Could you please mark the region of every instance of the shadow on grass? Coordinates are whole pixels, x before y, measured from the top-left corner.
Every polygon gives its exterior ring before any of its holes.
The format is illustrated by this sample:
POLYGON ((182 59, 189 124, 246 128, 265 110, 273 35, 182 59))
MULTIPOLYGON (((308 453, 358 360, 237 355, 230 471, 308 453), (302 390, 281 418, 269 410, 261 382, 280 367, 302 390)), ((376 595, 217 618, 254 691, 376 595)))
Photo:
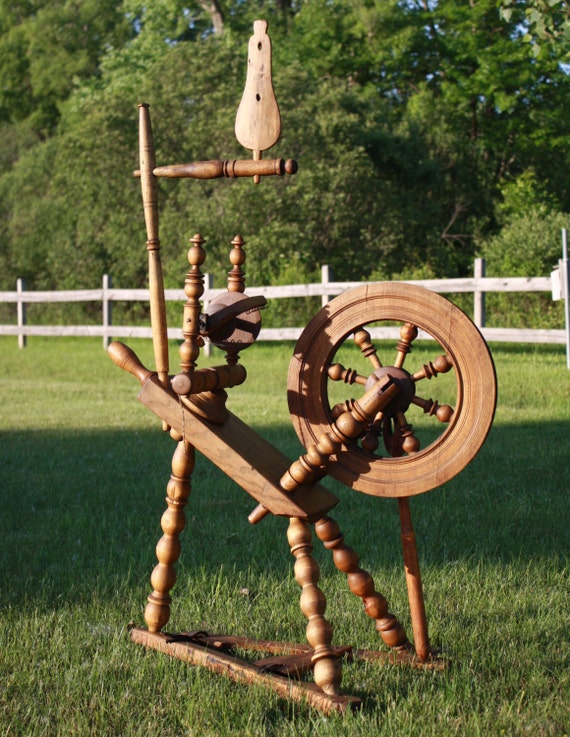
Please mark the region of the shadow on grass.
MULTIPOLYGON (((95 585, 103 595, 115 596, 117 586, 148 587, 148 575, 155 562, 154 546, 161 534, 160 524, 174 443, 155 430, 135 433, 118 431, 0 433, 0 466, 2 470, 0 532, 3 602, 17 605, 25 601, 51 606, 55 603, 89 597, 95 585)), ((570 533, 567 523, 567 490, 570 486, 570 450, 565 440, 569 425, 561 423, 494 427, 477 460, 444 488, 411 500, 422 564, 435 567, 458 559, 481 558, 503 561, 563 558, 570 548, 570 533)), ((194 474, 181 562, 187 574, 194 569, 245 568, 274 573, 278 581, 292 568, 282 519, 269 518, 252 528, 246 518, 257 503, 207 461, 199 456, 194 474)), ((355 493, 331 482, 329 486, 341 500, 334 514, 345 533, 348 544, 355 548, 368 565, 401 565, 395 502, 355 493)), ((293 459, 298 450, 291 428, 273 428, 264 434, 293 459)))

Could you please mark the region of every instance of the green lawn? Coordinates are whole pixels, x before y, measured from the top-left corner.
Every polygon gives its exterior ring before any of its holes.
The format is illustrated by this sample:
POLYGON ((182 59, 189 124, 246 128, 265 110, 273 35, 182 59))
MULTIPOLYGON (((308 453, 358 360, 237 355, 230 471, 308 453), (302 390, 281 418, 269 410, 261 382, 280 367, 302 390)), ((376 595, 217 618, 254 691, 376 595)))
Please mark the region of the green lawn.
MULTIPOLYGON (((499 400, 494 428, 474 463, 443 488, 412 499, 432 643, 450 658, 450 667, 440 672, 359 663, 345 666, 343 688, 364 698, 360 713, 326 717, 307 707, 286 703, 265 690, 239 685, 130 643, 126 629, 131 620, 142 625, 173 447, 158 420, 136 401, 138 382, 112 365, 97 339, 29 339, 27 349, 18 351, 16 338, 1 338, 0 347, 0 735, 196 735, 336 735, 438 735, 528 735, 532 737, 570 735, 570 378, 562 346, 492 346, 499 382, 499 400)), ((285 534, 287 521, 269 517, 253 528, 246 519, 256 503, 201 456, 196 464, 169 630, 201 629, 273 639, 303 641, 305 628, 285 534)), ((358 494, 329 481, 325 482, 342 500, 333 514, 393 610, 411 633, 400 548, 396 502, 358 494)), ((230 390, 230 407, 293 459, 301 450, 288 418, 285 380, 292 345, 254 345, 242 358, 250 376, 245 385, 230 390)), ((372 624, 321 546, 314 549, 322 568, 321 586, 328 598, 327 618, 335 625, 335 643, 367 648, 382 647, 372 624)), ((152 364, 150 343, 131 341, 145 363, 152 364)))

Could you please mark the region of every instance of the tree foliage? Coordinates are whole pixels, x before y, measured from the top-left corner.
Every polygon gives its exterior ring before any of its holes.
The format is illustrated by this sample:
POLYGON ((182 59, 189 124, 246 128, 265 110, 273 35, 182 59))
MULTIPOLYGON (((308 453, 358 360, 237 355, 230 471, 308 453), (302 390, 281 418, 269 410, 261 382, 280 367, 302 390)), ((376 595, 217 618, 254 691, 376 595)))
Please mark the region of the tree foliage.
MULTIPOLYGON (((186 266, 187 241, 197 230, 207 238, 208 271, 225 272, 230 239, 240 231, 247 243, 250 283, 280 283, 314 278, 323 262, 332 265, 337 279, 391 278, 395 275, 461 276, 470 270, 473 256, 484 252, 497 272, 508 268, 504 260, 492 258, 511 230, 526 217, 559 224, 570 209, 570 144, 567 133, 570 103, 567 52, 557 20, 547 43, 531 44, 524 37, 537 26, 524 3, 504 2, 502 14, 495 0, 307 0, 263 0, 253 5, 235 0, 158 0, 150 4, 137 0, 57 0, 47 5, 30 0, 0 1, 0 211, 4 228, 0 248, 1 288, 12 288, 16 277, 26 277, 31 288, 92 287, 105 271, 112 273, 116 286, 139 286, 145 283, 144 227, 138 182, 131 174, 137 166, 137 103, 150 102, 159 164, 248 156, 234 139, 233 124, 245 81, 247 43, 255 17, 268 18, 274 51, 274 85, 281 110, 283 134, 280 143, 266 155, 297 158, 300 168, 296 177, 261 181, 160 181, 161 231, 167 285, 180 286, 186 266), (516 212, 508 208, 509 194, 530 176, 540 185, 541 201, 516 212)), ((564 3, 549 3, 554 12, 562 12, 564 3)), ((535 238, 536 229, 528 227, 526 238, 535 238)))

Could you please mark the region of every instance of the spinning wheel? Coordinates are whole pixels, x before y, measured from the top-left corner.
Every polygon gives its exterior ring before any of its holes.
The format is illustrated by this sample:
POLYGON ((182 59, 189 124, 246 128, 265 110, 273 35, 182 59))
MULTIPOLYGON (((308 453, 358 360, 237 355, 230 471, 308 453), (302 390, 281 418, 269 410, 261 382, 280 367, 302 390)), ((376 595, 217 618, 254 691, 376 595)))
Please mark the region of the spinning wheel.
POLYGON ((496 384, 494 368, 488 349, 478 330, 464 313, 445 299, 423 288, 403 283, 377 283, 356 288, 338 297, 318 312, 302 333, 290 365, 288 383, 288 401, 294 427, 303 446, 308 448, 318 442, 337 417, 351 407, 351 400, 334 404, 331 400, 342 382, 348 385, 358 384, 363 391, 385 376, 391 377, 398 386, 397 396, 364 429, 360 437, 345 444, 326 467, 330 475, 355 490, 380 497, 403 497, 422 493, 445 483, 462 470, 477 454, 491 426, 496 402, 496 384), (436 346, 433 360, 414 371, 409 357, 414 341, 423 334, 434 339, 444 353, 438 355, 436 346), (400 323, 399 340, 385 365, 372 342, 374 335, 382 336, 391 331, 376 326, 395 322, 400 323), (438 435, 423 448, 407 417, 421 417, 421 409, 438 435), (423 398, 427 381, 443 376, 449 405, 423 398), (350 347, 357 359, 359 348, 369 375, 343 366, 335 360, 350 347))
POLYGON ((156 547, 157 562, 151 575, 151 589, 144 615, 147 628, 133 627, 131 640, 243 682, 267 685, 286 698, 305 701, 327 713, 358 707, 361 698, 341 693, 341 656, 440 667, 429 643, 418 557, 408 498, 447 482, 474 458, 490 429, 496 399, 495 376, 491 357, 477 328, 459 309, 441 297, 417 286, 394 283, 367 284, 344 293, 318 312, 301 335, 289 368, 288 397, 293 424, 306 452, 294 463, 226 407, 227 390, 244 382, 247 374, 239 355, 259 337, 264 296, 246 296, 244 242, 239 234, 233 238, 226 292, 216 295, 203 311, 205 242, 199 232, 190 239, 181 336, 179 372, 171 376, 168 363, 168 337, 158 229, 157 178, 204 179, 282 176, 297 172, 294 160, 263 160, 261 155, 278 141, 281 120, 271 81, 271 45, 265 21, 256 21, 249 45, 247 83, 234 125, 237 139, 253 153, 253 160, 215 160, 157 166, 148 105, 139 105, 140 175, 147 237, 150 303, 156 370, 147 369, 127 346, 113 342, 108 352, 118 366, 134 375, 141 384, 139 400, 158 417, 176 444, 161 522, 163 534, 156 547), (170 619, 171 596, 191 489, 196 450, 210 460, 259 503, 248 519, 254 525, 269 513, 289 519, 287 542, 295 559, 294 574, 301 588, 300 609, 307 619, 306 644, 284 643, 194 631, 174 634, 163 631, 170 619), (403 555, 413 633, 413 645, 369 574, 329 513, 339 500, 317 481, 327 473, 351 488, 371 495, 398 498, 403 555), (313 555, 312 528, 372 620, 389 653, 332 646, 333 626, 325 619, 326 597, 319 587, 320 569, 313 555), (432 359, 418 367, 410 357, 415 341, 427 337, 437 344, 432 359), (224 365, 198 367, 204 340, 226 352, 224 365), (373 341, 395 334, 398 342, 383 363, 373 341), (250 662, 237 655, 241 650, 269 656, 250 662), (437 388, 437 401, 424 397, 430 379, 437 388), (360 396, 347 400, 347 387, 360 388, 360 396), (314 682, 296 680, 312 669, 314 682))

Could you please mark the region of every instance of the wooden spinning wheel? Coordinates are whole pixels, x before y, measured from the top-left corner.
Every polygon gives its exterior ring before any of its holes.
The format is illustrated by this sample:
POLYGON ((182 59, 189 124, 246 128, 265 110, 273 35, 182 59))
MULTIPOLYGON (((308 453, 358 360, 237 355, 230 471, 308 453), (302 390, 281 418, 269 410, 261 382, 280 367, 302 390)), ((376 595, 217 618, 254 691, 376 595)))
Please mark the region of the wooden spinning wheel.
POLYGON ((317 443, 341 412, 350 409, 351 402, 332 404, 330 397, 335 391, 335 384, 359 385, 363 392, 382 377, 390 376, 398 386, 397 396, 363 431, 360 437, 344 445, 327 466, 329 475, 356 490, 380 497, 403 497, 418 494, 442 485, 462 470, 477 454, 491 426, 496 402, 496 381, 493 363, 484 340, 471 320, 458 308, 442 297, 418 286, 402 283, 377 283, 363 286, 342 294, 318 312, 304 330, 296 346, 288 376, 288 401, 294 427, 303 446, 307 448, 317 443), (415 370, 407 369, 414 340, 423 333, 434 339, 443 353, 438 355, 436 346, 433 360, 415 370), (378 355, 370 334, 387 332, 374 326, 389 323, 400 323, 399 341, 385 364, 378 355), (423 410, 440 434, 423 449, 407 418, 423 410), (423 397, 427 381, 446 374, 446 384, 454 383, 452 404, 442 404, 423 397), (345 349, 352 340, 354 353, 362 353, 371 372, 366 376, 335 361, 341 348, 345 349))
POLYGON ((180 179, 254 178, 290 175, 298 171, 295 160, 264 160, 261 155, 278 141, 281 124, 271 80, 271 45, 265 21, 256 21, 249 45, 246 87, 235 121, 236 138, 253 153, 253 160, 203 161, 157 167, 148 104, 139 105, 140 176, 147 237, 151 317, 156 370, 147 369, 129 347, 115 342, 108 349, 113 361, 141 382, 140 401, 157 416, 176 444, 161 522, 163 534, 156 547, 157 562, 151 574, 151 589, 144 615, 147 628, 133 627, 131 640, 242 682, 266 685, 286 698, 307 702, 327 713, 358 707, 361 698, 341 693, 341 658, 383 660, 435 668, 442 665, 430 647, 416 544, 408 498, 445 483, 469 463, 478 452, 491 426, 496 400, 496 383, 492 360, 478 329, 456 306, 430 291, 404 283, 368 284, 346 292, 318 312, 299 338, 289 370, 288 399, 293 424, 306 453, 293 462, 226 407, 227 389, 244 383, 247 374, 239 355, 258 338, 265 297, 246 295, 244 241, 239 234, 233 238, 226 292, 218 294, 203 310, 205 241, 198 233, 190 239, 181 335, 179 373, 169 374, 168 337, 158 229, 157 178, 180 179), (307 617, 306 644, 254 640, 242 636, 213 634, 199 630, 174 634, 164 631, 170 619, 171 597, 191 489, 196 450, 205 456, 259 503, 247 519, 254 525, 270 514, 289 519, 287 542, 295 559, 294 572, 301 589, 300 610, 307 617), (403 555, 413 633, 413 645, 400 624, 330 513, 339 500, 318 481, 327 474, 361 493, 398 499, 403 555), (319 587, 320 569, 313 555, 312 528, 370 617, 388 652, 356 650, 332 645, 333 627, 325 618, 326 597, 319 587), (413 343, 427 337, 436 342, 432 361, 414 367, 413 343), (204 340, 225 351, 225 364, 199 368, 204 340), (395 332, 397 343, 383 363, 374 342, 395 332), (429 429, 426 443, 412 413, 423 410, 429 429), (437 388, 437 402, 424 396, 430 379, 437 388), (240 650, 266 655, 252 662, 242 659, 240 650), (306 671, 313 671, 314 682, 299 680, 306 671), (361 396, 346 399, 348 386, 361 396))

